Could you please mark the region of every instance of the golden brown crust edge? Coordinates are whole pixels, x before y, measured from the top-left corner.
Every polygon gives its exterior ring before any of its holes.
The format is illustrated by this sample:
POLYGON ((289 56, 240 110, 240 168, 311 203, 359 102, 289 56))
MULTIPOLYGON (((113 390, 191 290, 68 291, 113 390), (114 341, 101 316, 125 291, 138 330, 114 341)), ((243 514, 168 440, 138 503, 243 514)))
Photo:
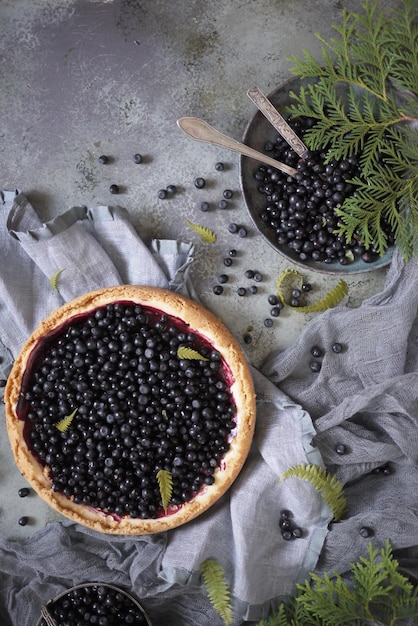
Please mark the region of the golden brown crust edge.
POLYGON ((129 535, 151 534, 169 530, 195 518, 209 508, 231 485, 240 471, 250 449, 255 425, 255 394, 250 370, 239 344, 218 318, 199 304, 177 293, 160 288, 141 286, 124 285, 101 289, 85 294, 63 305, 42 322, 26 342, 14 364, 5 389, 6 421, 11 446, 17 466, 42 499, 63 515, 78 523, 85 525, 97 531, 114 534, 129 535), (207 338, 223 356, 230 368, 234 379, 231 389, 237 406, 237 431, 227 452, 222 459, 222 467, 215 470, 215 482, 173 513, 160 518, 146 520, 124 517, 119 520, 83 505, 74 504, 71 500, 61 494, 52 492, 49 480, 26 446, 23 437, 23 422, 17 418, 16 409, 24 372, 30 355, 40 339, 66 320, 81 312, 85 313, 98 307, 119 300, 126 300, 163 310, 168 314, 181 319, 200 334, 207 338))

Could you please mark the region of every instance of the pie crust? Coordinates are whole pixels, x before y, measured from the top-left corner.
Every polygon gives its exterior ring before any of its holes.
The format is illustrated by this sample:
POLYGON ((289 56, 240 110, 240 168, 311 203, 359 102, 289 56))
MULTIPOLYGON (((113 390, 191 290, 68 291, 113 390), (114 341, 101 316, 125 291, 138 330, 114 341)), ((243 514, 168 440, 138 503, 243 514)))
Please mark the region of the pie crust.
POLYGON ((6 417, 8 433, 17 467, 43 500, 67 518, 101 532, 125 535, 139 535, 165 531, 186 523, 204 512, 220 498, 232 484, 243 466, 251 445, 255 423, 255 394, 249 366, 239 344, 218 318, 198 303, 171 291, 152 287, 126 285, 101 289, 85 294, 63 305, 42 322, 25 343, 13 366, 5 390, 6 417), (73 502, 72 498, 52 490, 47 467, 42 465, 31 452, 23 433, 25 421, 18 416, 17 406, 22 394, 22 383, 30 357, 39 346, 41 341, 55 329, 75 316, 87 314, 102 306, 120 301, 129 302, 154 308, 168 315, 181 320, 193 331, 208 341, 221 355, 230 370, 232 382, 230 388, 236 407, 235 426, 230 436, 230 447, 225 453, 214 473, 215 482, 211 485, 205 485, 189 501, 175 507, 169 507, 166 514, 160 517, 143 519, 127 516, 119 517, 85 505, 73 502))

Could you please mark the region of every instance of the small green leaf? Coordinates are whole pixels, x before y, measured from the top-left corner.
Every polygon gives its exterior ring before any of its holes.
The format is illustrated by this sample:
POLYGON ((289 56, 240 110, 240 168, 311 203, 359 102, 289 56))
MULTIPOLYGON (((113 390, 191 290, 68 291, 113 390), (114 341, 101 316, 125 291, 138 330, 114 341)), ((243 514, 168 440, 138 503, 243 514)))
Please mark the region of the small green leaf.
POLYGON ((304 306, 291 306, 286 300, 285 291, 287 292, 287 287, 291 287, 292 279, 297 278, 299 286, 303 284, 303 277, 297 270, 291 269, 286 269, 279 277, 277 284, 277 288, 278 294, 282 302, 291 308, 291 309, 301 313, 320 312, 324 311, 337 305, 348 292, 348 287, 345 281, 341 279, 338 282, 323 298, 313 304, 304 306))
POLYGON ((171 471, 161 469, 157 473, 157 479, 160 491, 160 493, 164 510, 166 512, 171 499, 173 487, 171 471))
POLYGON ((177 354, 178 358, 182 359, 197 360, 208 361, 208 358, 207 358, 203 356, 197 351, 191 348, 180 346, 178 349, 177 354))
POLYGON ((231 626, 233 619, 230 597, 230 591, 226 582, 224 571, 220 565, 212 558, 208 558, 200 564, 200 569, 205 586, 210 600, 213 606, 223 620, 226 626, 231 626))
POLYGON ((60 275, 64 270, 66 268, 61 268, 52 275, 50 279, 50 283, 53 289, 56 293, 59 293, 58 283, 58 279, 60 275))
POLYGON ((193 223, 188 220, 186 220, 187 225, 195 231, 199 236, 204 243, 214 243, 216 240, 216 234, 211 230, 204 226, 193 223))
POLYGON ((66 432, 68 429, 78 409, 74 409, 72 413, 62 419, 55 424, 55 427, 61 432, 66 432))
POLYGON ((288 478, 293 477, 299 478, 310 482, 315 489, 320 492, 324 500, 331 510, 336 521, 339 521, 347 510, 347 505, 346 500, 341 483, 337 480, 335 476, 331 476, 326 470, 319 466, 313 465, 300 464, 296 466, 291 467, 283 473, 279 481, 280 482, 288 478))

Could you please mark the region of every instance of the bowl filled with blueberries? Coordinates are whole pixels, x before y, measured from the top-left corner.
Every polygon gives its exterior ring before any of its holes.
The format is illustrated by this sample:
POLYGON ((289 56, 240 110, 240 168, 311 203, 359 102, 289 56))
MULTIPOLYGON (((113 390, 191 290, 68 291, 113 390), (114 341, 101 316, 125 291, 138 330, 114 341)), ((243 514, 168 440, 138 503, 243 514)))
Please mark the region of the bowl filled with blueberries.
POLYGON ((42 607, 41 614, 36 626, 56 626, 60 625, 73 626, 80 626, 80 624, 96 624, 100 626, 120 626, 124 624, 130 624, 134 626, 152 626, 149 618, 141 605, 131 594, 119 587, 109 584, 97 582, 87 582, 68 589, 51 599, 42 607))
MULTIPOLYGON (((338 233, 339 217, 336 212, 350 196, 356 193, 356 188, 352 181, 358 176, 361 168, 359 156, 354 153, 341 160, 329 159, 325 149, 310 150, 302 158, 273 126, 266 116, 258 110, 249 121, 244 134, 243 143, 274 159, 292 167, 295 171, 293 176, 247 156, 240 156, 240 181, 244 200, 251 219, 261 236, 280 254, 296 265, 323 273, 333 274, 367 272, 390 264, 393 248, 393 241, 388 224, 382 224, 386 231, 388 246, 384 254, 379 254, 372 245, 366 246, 356 232, 348 242, 345 235, 338 233)), ((291 117, 286 111, 293 102, 292 92, 297 92, 308 84, 308 80, 292 77, 268 94, 268 100, 286 120, 288 124, 302 141, 306 133, 316 122, 308 116, 291 117)))

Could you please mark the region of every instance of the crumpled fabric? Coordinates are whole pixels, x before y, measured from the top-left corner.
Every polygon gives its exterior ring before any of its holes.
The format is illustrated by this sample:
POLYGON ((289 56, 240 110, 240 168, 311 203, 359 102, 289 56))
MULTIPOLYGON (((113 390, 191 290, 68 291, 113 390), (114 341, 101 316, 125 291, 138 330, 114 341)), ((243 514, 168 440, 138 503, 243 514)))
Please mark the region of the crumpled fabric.
POLYGON ((347 575, 351 563, 365 553, 365 544, 371 540, 379 548, 389 539, 407 575, 418 581, 418 315, 418 259, 414 258, 405 264, 399 252, 395 251, 383 291, 364 301, 356 310, 343 307, 332 308, 310 321, 293 346, 282 352, 272 352, 262 367, 263 373, 286 394, 305 408, 312 418, 316 434, 312 442, 319 450, 326 466, 343 484, 348 506, 348 515, 339 522, 331 524, 317 568, 318 573, 336 571, 347 575), (310 351, 313 346, 319 346, 324 352, 320 373, 309 371, 310 351), (331 347, 336 341, 344 347, 341 353, 335 353, 331 347), (368 529, 369 535, 363 538, 360 529, 368 529))
MULTIPOLYGON (((223 569, 231 591, 235 625, 260 620, 315 569, 333 515, 319 493, 305 481, 279 480, 285 470, 300 463, 324 465, 319 450, 311 444, 315 433, 310 416, 300 404, 292 400, 264 375, 252 368, 257 398, 257 421, 253 444, 245 466, 232 487, 213 507, 192 522, 163 534, 131 538, 100 534, 66 521, 52 523, 26 541, 0 541, 0 618, 3 625, 27 626, 35 624, 45 602, 70 586, 86 581, 110 582, 122 586, 139 598, 155 624, 170 626, 222 625, 223 621, 212 607, 202 583, 199 565, 207 558, 214 558, 223 569), (303 530, 303 538, 285 542, 279 528, 280 511, 291 510, 295 521, 303 530)), ((5 377, 22 344, 40 320, 65 301, 91 289, 118 284, 150 284, 176 290, 192 297, 197 297, 188 275, 194 247, 186 242, 156 240, 146 245, 131 224, 128 213, 120 207, 74 207, 46 224, 40 223, 35 211, 23 193, 3 192, 1 196, 0 255, 0 336, 3 358, 1 364, 5 377), (59 294, 52 288, 50 280, 59 270, 59 294)))

